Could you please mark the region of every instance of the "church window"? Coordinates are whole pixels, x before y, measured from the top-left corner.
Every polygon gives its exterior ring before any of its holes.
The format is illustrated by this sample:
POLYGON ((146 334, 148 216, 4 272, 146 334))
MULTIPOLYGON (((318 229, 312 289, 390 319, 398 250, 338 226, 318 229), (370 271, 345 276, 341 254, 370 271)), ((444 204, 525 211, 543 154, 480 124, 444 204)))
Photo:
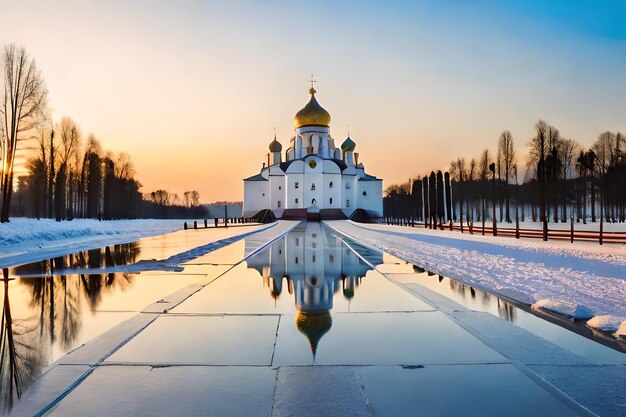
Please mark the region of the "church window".
POLYGON ((282 255, 282 251, 280 248, 278 252, 280 256, 281 253, 282 255))
POLYGON ((349 209, 350 205, 350 201, 348 198, 346 201, 346 207, 348 207, 349 209))
POLYGON ((312 233, 312 238, 317 238, 317 234, 316 233, 312 233))
POLYGON ((315 262, 316 260, 316 256, 314 253, 312 256, 312 262, 315 262))
POLYGON ((299 188, 299 182, 295 182, 294 184, 294 188, 297 189, 299 188))
POLYGON ((314 183, 313 183, 311 187, 311 189, 312 191, 316 190, 316 187, 314 183))
POLYGON ((316 200, 314 197, 311 202, 312 205, 316 204, 316 200))
POLYGON ((367 196, 367 192, 365 191, 363 191, 362 195, 365 196, 367 196))
POLYGON ((263 198, 265 195, 265 193, 262 193, 263 198))
POLYGON ((333 203, 333 198, 331 198, 333 197, 329 198, 329 204, 332 205, 333 203))
POLYGON ((299 238, 296 238, 295 241, 295 246, 299 246, 299 238))
POLYGON ((295 257, 295 264, 298 264, 299 263, 298 258, 299 257, 295 257))
POLYGON ((298 198, 295 198, 295 204, 298 204, 299 201, 298 198))
POLYGON ((281 190, 281 186, 278 186, 278 190, 281 190))
POLYGON ((317 243, 316 242, 312 242, 312 247, 313 249, 317 248, 317 243))
POLYGON ((329 260, 330 262, 334 262, 334 255, 329 255, 329 260))
POLYGON ((281 208, 281 201, 277 201, 277 208, 281 208))
POLYGON ((333 188, 333 184, 334 185, 332 181, 329 183, 329 188, 333 188))
POLYGON ((350 189, 350 183, 346 183, 346 189, 350 189))

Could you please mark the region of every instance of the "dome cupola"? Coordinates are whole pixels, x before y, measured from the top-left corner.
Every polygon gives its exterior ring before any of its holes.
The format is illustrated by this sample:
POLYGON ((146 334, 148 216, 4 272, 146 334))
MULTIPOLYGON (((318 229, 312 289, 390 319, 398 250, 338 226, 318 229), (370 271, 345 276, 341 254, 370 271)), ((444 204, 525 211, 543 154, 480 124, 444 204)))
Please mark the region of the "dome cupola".
POLYGON ((356 143, 349 137, 342 143, 341 148, 344 152, 353 152, 356 146, 356 143))
POLYGON ((277 141, 276 136, 275 136, 273 141, 270 143, 269 147, 269 151, 274 153, 275 152, 282 152, 282 147, 281 143, 277 141))
POLYGON ((331 120, 330 114, 319 104, 315 97, 316 90, 312 87, 309 90, 311 97, 308 103, 299 111, 297 113, 294 118, 294 125, 296 129, 305 126, 313 125, 316 126, 323 126, 328 127, 331 120))

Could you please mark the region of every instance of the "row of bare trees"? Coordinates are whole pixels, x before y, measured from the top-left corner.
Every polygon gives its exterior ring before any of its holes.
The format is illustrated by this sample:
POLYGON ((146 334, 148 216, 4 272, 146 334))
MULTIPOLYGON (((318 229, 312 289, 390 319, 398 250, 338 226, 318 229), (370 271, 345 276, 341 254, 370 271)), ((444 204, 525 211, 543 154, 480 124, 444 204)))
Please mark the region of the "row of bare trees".
MULTIPOLYGON (((449 172, 452 183, 452 215, 454 221, 470 222, 494 218, 511 223, 517 214, 523 220, 554 222, 565 222, 572 218, 584 222, 598 220, 601 212, 604 220, 611 222, 626 222, 626 193, 622 185, 626 182, 626 162, 624 134, 608 132, 601 133, 591 147, 586 149, 573 139, 562 137, 558 129, 541 120, 535 124, 535 134, 528 142, 528 157, 525 163, 525 174, 521 177, 513 135, 507 130, 500 135, 495 155, 487 148, 476 158, 467 159, 461 156, 451 162, 449 172)), ((424 179, 419 176, 403 184, 398 184, 387 187, 385 201, 385 215, 393 217, 415 217, 422 220, 423 210, 415 210, 422 203, 413 196, 411 184, 424 179)))
POLYGON ((85 137, 77 123, 69 117, 64 117, 57 123, 52 122, 47 102, 47 92, 42 76, 33 60, 23 49, 10 45, 3 47, 1 64, 3 85, 0 130, 0 222, 8 222, 10 213, 22 216, 54 218, 58 220, 81 218, 111 219, 145 217, 202 217, 204 212, 200 205, 198 191, 186 191, 182 199, 161 189, 143 197, 130 156, 125 153, 114 154, 103 150, 99 140, 92 134, 85 137), (24 174, 14 178, 16 166, 20 165, 24 174))

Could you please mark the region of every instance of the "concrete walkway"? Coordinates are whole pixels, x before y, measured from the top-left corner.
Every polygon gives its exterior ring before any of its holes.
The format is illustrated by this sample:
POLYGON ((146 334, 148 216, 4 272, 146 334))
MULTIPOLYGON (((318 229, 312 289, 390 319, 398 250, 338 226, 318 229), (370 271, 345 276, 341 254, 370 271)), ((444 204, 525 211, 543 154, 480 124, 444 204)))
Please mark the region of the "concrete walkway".
MULTIPOLYGON (((496 317, 468 310, 420 286, 404 266, 385 263, 368 272, 359 291, 371 291, 371 296, 356 295, 346 309, 336 306, 330 315, 302 324, 303 318, 295 313, 288 294, 278 300, 262 293, 257 270, 248 269, 245 263, 235 263, 222 275, 187 288, 146 307, 141 313, 57 361, 30 389, 11 415, 90 416, 422 416, 561 416, 594 415, 537 374, 536 368, 584 366, 585 360, 496 317), (302 327, 310 329, 305 337, 302 327)), ((184 265, 198 269, 221 258, 219 252, 184 265)), ((254 235, 258 242, 272 240, 260 233, 280 234, 289 228, 285 224, 254 235)))

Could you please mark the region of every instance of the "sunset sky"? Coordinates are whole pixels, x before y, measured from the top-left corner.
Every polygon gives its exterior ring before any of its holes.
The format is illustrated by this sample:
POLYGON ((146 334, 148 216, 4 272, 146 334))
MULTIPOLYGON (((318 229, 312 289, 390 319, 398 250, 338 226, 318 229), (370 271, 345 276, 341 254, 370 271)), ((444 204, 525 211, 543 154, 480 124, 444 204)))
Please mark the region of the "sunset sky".
POLYGON ((307 102, 310 73, 315 75, 318 101, 332 114, 331 133, 340 142, 346 137, 347 125, 369 173, 385 179, 384 186, 436 169, 444 169, 455 156, 477 156, 486 145, 494 149, 501 130, 512 131, 520 155, 524 154, 535 123, 541 117, 558 128, 564 137, 571 137, 588 146, 603 130, 626 131, 626 3, 603 1, 430 1, 426 2, 248 1, 54 1, 3 0, 0 4, 0 43, 22 44, 35 59, 47 84, 54 120, 66 115, 76 119, 85 134, 94 133, 106 149, 131 153, 144 193, 161 187, 173 192, 198 189, 203 202, 243 199, 243 178, 259 172, 276 125, 279 140, 285 145, 293 134, 293 115, 307 102))

